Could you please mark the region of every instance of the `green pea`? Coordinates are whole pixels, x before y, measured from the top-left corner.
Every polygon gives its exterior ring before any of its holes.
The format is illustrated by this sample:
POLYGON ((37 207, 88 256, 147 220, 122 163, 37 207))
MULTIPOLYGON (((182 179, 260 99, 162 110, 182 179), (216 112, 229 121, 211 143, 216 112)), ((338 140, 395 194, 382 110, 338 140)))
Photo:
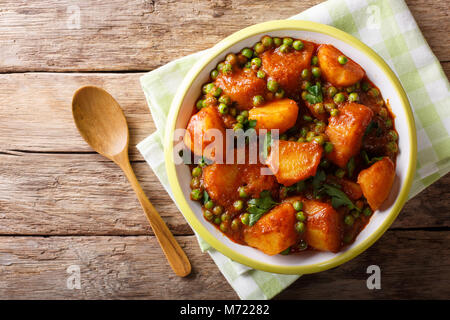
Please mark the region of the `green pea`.
POLYGON ((313 76, 317 78, 321 76, 321 69, 318 67, 313 67, 311 70, 313 76))
POLYGON ((355 90, 355 86, 353 85, 350 86, 346 88, 345 89, 347 93, 350 93, 354 91, 355 90))
POLYGON ((344 170, 341 168, 340 168, 336 170, 335 175, 335 176, 339 178, 343 178, 345 174, 345 170, 344 170))
POLYGON ((344 223, 347 225, 352 226, 354 222, 354 217, 351 215, 346 215, 344 219, 344 223))
POLYGON ((196 177, 195 177, 191 179, 190 185, 191 189, 196 189, 200 187, 201 183, 200 178, 196 177))
POLYGON ((207 83, 209 84, 205 84, 202 88, 202 92, 205 94, 209 93, 215 86, 214 83, 207 83))
POLYGON ((199 110, 203 108, 205 103, 206 102, 202 99, 201 99, 197 101, 196 106, 198 110, 199 108, 199 110))
POLYGON ((239 186, 238 193, 239 191, 239 196, 242 198, 247 198, 248 196, 247 192, 245 191, 245 187, 241 186, 240 188, 239 186))
POLYGON ((303 79, 309 79, 311 77, 311 73, 309 69, 303 69, 301 73, 302 80, 303 79))
POLYGON ((385 122, 387 128, 391 128, 392 126, 392 120, 391 119, 387 119, 385 122))
POLYGON ((257 58, 253 58, 251 61, 251 64, 259 68, 261 66, 262 62, 260 58, 256 57, 257 58))
POLYGON ((243 201, 242 200, 238 200, 234 202, 233 205, 234 209, 238 211, 242 210, 244 205, 243 201))
POLYGON ((233 130, 235 131, 244 129, 243 128, 243 124, 241 123, 236 123, 235 125, 234 123, 233 130))
POLYGON ((221 72, 223 67, 224 67, 225 63, 223 62, 221 62, 217 65, 216 70, 220 72, 221 72))
POLYGON ((210 74, 211 78, 214 80, 216 79, 219 73, 217 70, 212 70, 210 74))
POLYGON ((242 55, 249 59, 251 59, 253 55, 253 50, 249 48, 244 48, 241 52, 242 55))
POLYGON ((258 70, 257 75, 258 78, 263 79, 264 79, 266 75, 264 71, 262 70, 258 70))
POLYGON ((221 224, 222 221, 221 221, 220 217, 216 217, 215 219, 214 217, 214 224, 218 225, 221 224))
POLYGON ((304 223, 304 222, 299 221, 295 224, 295 228, 298 233, 303 233, 305 231, 306 227, 304 223))
POLYGON ((332 143, 330 142, 326 142, 324 145, 324 151, 327 153, 329 153, 333 151, 334 147, 332 143))
POLYGON ((378 113, 382 118, 386 118, 388 117, 388 113, 386 108, 380 108, 379 112, 378 113))
POLYGON ((318 64, 318 57, 317 56, 313 56, 311 60, 311 64, 315 66, 318 64))
POLYGON ((306 137, 306 135, 308 131, 309 130, 305 127, 302 127, 300 130, 300 134, 302 137, 306 137))
POLYGON ((248 118, 249 114, 250 113, 246 110, 242 110, 244 111, 241 111, 240 115, 241 115, 246 118, 248 118))
POLYGON ((293 39, 288 37, 287 38, 283 38, 283 44, 285 44, 289 46, 291 46, 293 43, 293 39))
POLYGON ((336 109, 332 109, 330 112, 330 115, 334 117, 338 115, 339 114, 339 110, 335 108, 336 109))
POLYGON ((222 68, 222 70, 221 68, 222 73, 227 74, 232 72, 232 65, 228 63, 225 63, 222 68))
POLYGON ((338 90, 333 86, 330 86, 327 90, 328 96, 332 98, 333 97, 337 94, 338 90))
POLYGON ((316 124, 315 128, 314 129, 316 133, 323 133, 326 129, 326 124, 322 121, 318 121, 316 124))
POLYGON ((306 217, 303 211, 300 211, 296 213, 296 219, 299 221, 304 222, 306 219, 306 217))
POLYGON ((366 92, 371 88, 370 83, 369 83, 366 81, 364 81, 361 85, 361 89, 365 92, 366 92))
POLYGON ((237 112, 236 108, 232 107, 234 108, 230 108, 229 113, 231 116, 236 117, 237 113, 237 112))
POLYGON ((396 131, 392 130, 390 130, 388 134, 391 140, 396 141, 398 140, 398 135, 396 131))
POLYGON ((216 205, 213 209, 213 213, 216 215, 221 215, 223 211, 223 207, 219 205, 217 207, 216 205))
POLYGON ((315 135, 316 134, 312 131, 311 131, 309 132, 308 132, 306 137, 306 141, 310 142, 314 139, 315 135))
POLYGON ((206 205, 204 205, 206 209, 212 209, 214 206, 214 202, 212 200, 208 200, 205 204, 206 205))
POLYGON ((306 142, 306 139, 302 137, 301 137, 297 139, 297 142, 301 143, 306 142))
POLYGON ((281 255, 288 255, 290 252, 290 247, 288 247, 288 248, 280 252, 281 255))
POLYGON ((254 50, 256 54, 260 54, 264 52, 265 48, 263 44, 259 42, 260 43, 255 44, 254 49, 254 50))
POLYGON ((369 216, 371 216, 373 212, 372 211, 370 207, 365 207, 363 211, 363 214, 368 217, 369 216))
POLYGON ((249 69, 251 69, 251 65, 252 66, 250 61, 248 61, 244 66, 244 68, 249 69))
POLYGON ((230 220, 231 218, 230 214, 226 212, 222 214, 221 217, 221 221, 225 222, 230 220))
POLYGON ((333 101, 337 104, 344 102, 345 99, 345 95, 342 93, 338 93, 334 96, 333 101))
POLYGON ((302 239, 302 241, 301 239, 297 246, 298 250, 303 251, 307 249, 308 247, 308 245, 306 241, 302 239))
POLYGON ((201 189, 195 189, 191 191, 191 198, 194 200, 199 200, 203 197, 203 193, 201 189))
POLYGON ((238 218, 234 218, 236 219, 233 219, 231 225, 231 229, 234 231, 238 231, 240 227, 240 220, 238 218))
POLYGON ((268 48, 272 46, 274 42, 272 38, 269 36, 264 36, 261 40, 262 44, 266 47, 268 48))
POLYGON ((239 114, 236 118, 237 122, 243 124, 245 122, 246 118, 244 116, 240 115, 239 114))
POLYGON ((282 39, 277 37, 276 37, 272 40, 274 40, 274 43, 277 47, 281 45, 282 43, 282 39))
POLYGON ((312 122, 312 120, 313 120, 311 116, 307 115, 304 115, 303 117, 303 121, 304 120, 308 122, 312 122))
POLYGON ((302 41, 301 40, 297 40, 293 42, 293 48, 296 50, 302 50, 304 47, 304 45, 302 41))
POLYGON ((359 217, 360 213, 356 210, 352 210, 351 213, 352 216, 356 219, 359 217))
POLYGON ((348 61, 347 57, 346 57, 343 55, 342 55, 338 57, 338 62, 342 65, 346 64, 348 61))
POLYGON ((269 80, 267 83, 267 89, 272 92, 276 92, 278 90, 279 84, 274 80, 269 80))
POLYGON ((396 142, 392 141, 390 142, 386 145, 386 146, 388 150, 389 151, 393 153, 397 153, 398 151, 398 146, 396 142))
POLYGON ((374 97, 378 97, 380 94, 379 90, 376 88, 371 88, 368 92, 368 94, 374 97))
POLYGON ((253 97, 253 104, 255 107, 259 106, 264 103, 264 99, 261 95, 257 95, 253 97))
POLYGON ((223 94, 225 95, 221 95, 219 99, 218 98, 219 103, 222 103, 226 105, 230 105, 231 103, 231 98, 227 95, 223 94))
POLYGON ((192 175, 193 177, 197 177, 201 176, 202 172, 202 169, 200 167, 196 167, 192 169, 192 175))
POLYGON ((324 135, 320 135, 316 136, 312 139, 320 145, 323 145, 325 141, 324 137, 322 136, 324 135))
POLYGON ((227 232, 228 230, 228 224, 224 222, 222 222, 219 227, 222 232, 227 232))
POLYGON ((249 225, 249 221, 250 217, 248 213, 243 213, 245 214, 241 215, 241 220, 242 224, 247 225, 249 225))
POLYGON ((275 98, 280 99, 284 97, 285 93, 285 91, 281 88, 279 88, 275 94, 275 98))
POLYGON ((288 45, 283 43, 279 48, 280 52, 284 53, 288 53, 289 52, 289 48, 290 48, 288 45))
POLYGON ((359 100, 359 96, 358 93, 355 92, 351 93, 348 97, 348 101, 351 102, 355 102, 359 100))
POLYGON ((303 207, 303 203, 300 201, 296 201, 292 204, 294 208, 297 211, 301 211, 303 207))
POLYGON ((222 114, 227 114, 228 112, 228 106, 226 104, 222 103, 221 103, 218 108, 219 112, 222 114))
POLYGON ((313 109, 317 114, 321 114, 325 113, 325 109, 323 103, 316 103, 313 107, 313 109))
POLYGON ((207 220, 211 221, 214 217, 213 213, 211 211, 207 210, 205 210, 204 215, 207 220))

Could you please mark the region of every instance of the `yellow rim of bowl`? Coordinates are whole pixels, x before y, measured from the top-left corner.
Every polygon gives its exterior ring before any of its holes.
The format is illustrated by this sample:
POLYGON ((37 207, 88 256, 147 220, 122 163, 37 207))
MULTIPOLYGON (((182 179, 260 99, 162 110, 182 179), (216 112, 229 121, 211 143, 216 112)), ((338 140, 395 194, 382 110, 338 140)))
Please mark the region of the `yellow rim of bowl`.
POLYGON ((396 218, 405 202, 412 184, 416 162, 416 133, 413 115, 405 92, 395 74, 378 54, 354 37, 336 28, 321 24, 307 21, 293 20, 275 20, 251 26, 234 33, 220 42, 193 66, 183 81, 173 100, 169 114, 164 143, 166 168, 170 185, 175 199, 179 208, 191 226, 208 244, 234 261, 244 264, 253 268, 269 272, 288 274, 303 274, 319 272, 338 266, 357 256, 369 247, 386 231, 396 218), (388 216, 377 229, 359 244, 324 262, 300 266, 283 266, 266 263, 250 258, 230 248, 212 235, 197 218, 185 198, 177 178, 173 155, 173 136, 179 111, 187 91, 201 71, 218 55, 224 54, 226 50, 238 42, 255 35, 280 30, 293 30, 315 32, 331 36, 348 44, 362 52, 372 60, 387 76, 400 98, 402 106, 405 111, 411 147, 411 155, 407 172, 402 188, 388 216))

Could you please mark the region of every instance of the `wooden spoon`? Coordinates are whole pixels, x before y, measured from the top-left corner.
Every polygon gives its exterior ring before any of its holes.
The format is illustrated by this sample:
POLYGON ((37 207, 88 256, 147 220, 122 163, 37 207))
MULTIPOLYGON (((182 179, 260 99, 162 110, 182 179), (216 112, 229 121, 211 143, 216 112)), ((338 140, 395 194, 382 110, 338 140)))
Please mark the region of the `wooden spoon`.
POLYGON ((75 123, 81 135, 88 144, 96 151, 107 158, 115 162, 124 172, 137 196, 151 226, 165 255, 175 274, 182 277, 187 276, 191 271, 191 266, 187 257, 162 219, 144 193, 136 177, 130 164, 128 154, 129 132, 125 116, 117 101, 107 92, 100 88, 92 86, 87 86, 79 89, 75 92, 72 103, 72 112, 75 123))

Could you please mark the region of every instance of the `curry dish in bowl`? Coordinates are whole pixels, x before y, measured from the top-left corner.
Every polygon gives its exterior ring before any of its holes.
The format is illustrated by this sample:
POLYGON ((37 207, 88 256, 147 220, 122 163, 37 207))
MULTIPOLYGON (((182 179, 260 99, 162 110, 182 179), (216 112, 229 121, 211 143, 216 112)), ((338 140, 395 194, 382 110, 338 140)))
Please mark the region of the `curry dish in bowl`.
POLYGON ((183 151, 195 164, 189 164, 191 173, 191 199, 201 204, 204 218, 235 243, 255 248, 269 255, 289 255, 314 250, 336 253, 352 243, 390 194, 395 178, 399 136, 395 128, 394 116, 382 93, 367 76, 365 69, 332 45, 288 37, 273 37, 265 35, 256 43, 237 52, 230 52, 210 73, 210 80, 201 87, 194 111, 188 122, 183 140, 185 147, 183 151), (230 151, 227 146, 210 148, 216 140, 208 133, 209 129, 224 134, 230 131, 244 136, 244 145, 233 147, 233 154, 244 154, 244 162, 225 163, 224 156, 230 151), (257 147, 261 155, 256 163, 249 160, 248 149, 257 147), (256 139, 250 139, 252 133, 256 134, 256 139))

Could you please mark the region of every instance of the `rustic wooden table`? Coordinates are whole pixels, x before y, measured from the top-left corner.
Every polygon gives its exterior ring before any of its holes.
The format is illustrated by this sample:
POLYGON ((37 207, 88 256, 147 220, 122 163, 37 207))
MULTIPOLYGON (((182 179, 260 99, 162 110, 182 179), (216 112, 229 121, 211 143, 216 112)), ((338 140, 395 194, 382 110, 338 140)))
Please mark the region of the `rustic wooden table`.
MULTIPOLYGON (((155 129, 138 81, 141 75, 172 60, 211 46, 229 34, 249 25, 268 20, 286 18, 320 2, 316 0, 292 1, 224 1, 166 1, 132 0, 89 1, 53 0, 30 1, 2 0, 0 8, 0 166, 0 299, 142 298, 163 299, 237 299, 236 295, 208 255, 201 253, 191 230, 134 146, 155 129), (124 108, 131 130, 130 152, 133 166, 145 191, 186 251, 192 263, 193 273, 182 280, 172 273, 151 231, 135 196, 120 170, 113 164, 91 150, 77 133, 71 117, 71 96, 77 88, 88 84, 101 86, 110 92, 124 108), (71 290, 66 287, 67 268, 72 265, 80 266, 81 290, 71 290), (80 25, 77 29, 76 13, 80 12, 80 25)), ((450 174, 407 203, 394 224, 376 244, 357 258, 337 268, 316 275, 306 275, 277 297, 281 299, 343 298, 450 298, 450 257, 449 252, 450 228, 450 174), (366 267, 372 264, 380 265, 382 274, 382 289, 371 291, 366 288, 366 267)), ((407 0, 408 4, 427 40, 449 76, 450 70, 449 1, 407 0)))

